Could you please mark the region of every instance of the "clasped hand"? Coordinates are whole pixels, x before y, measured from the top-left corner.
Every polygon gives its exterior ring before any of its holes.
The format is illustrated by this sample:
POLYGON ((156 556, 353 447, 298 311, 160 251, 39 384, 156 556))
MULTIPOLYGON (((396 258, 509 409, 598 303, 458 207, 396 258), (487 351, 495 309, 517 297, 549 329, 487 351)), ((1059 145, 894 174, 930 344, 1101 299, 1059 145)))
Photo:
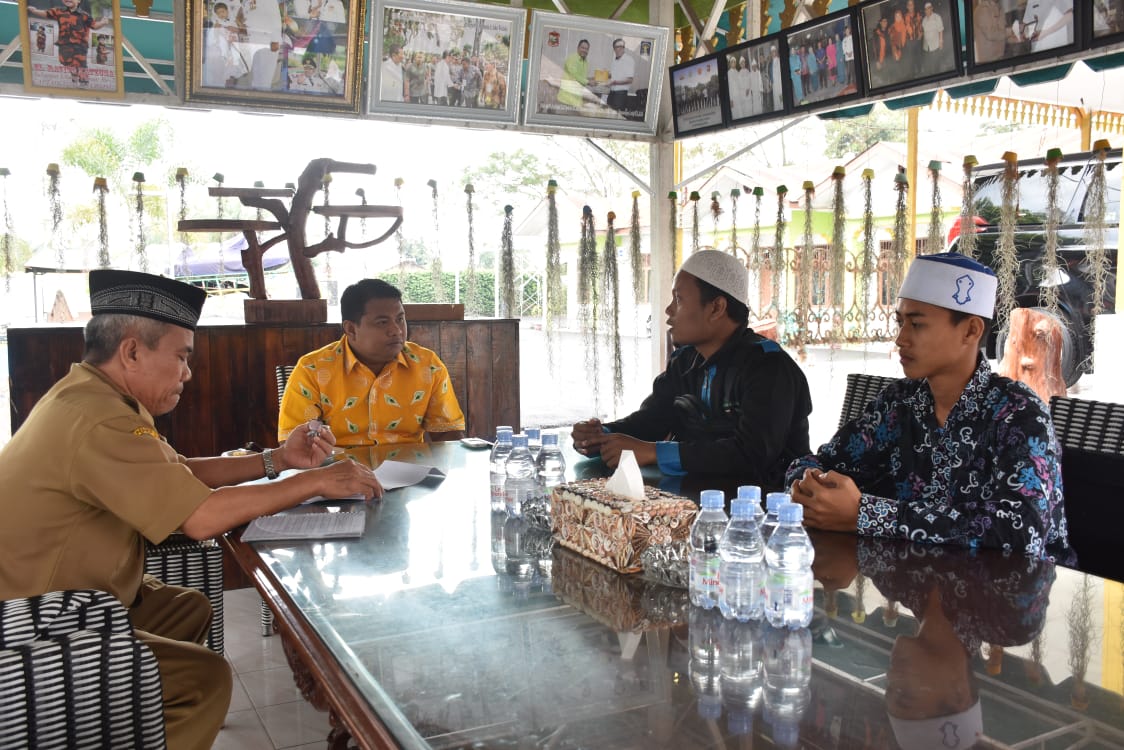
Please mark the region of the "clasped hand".
POLYGON ((615 468, 619 463, 621 452, 625 450, 632 450, 639 466, 655 464, 657 460, 655 443, 644 441, 624 434, 604 432, 601 421, 595 418, 574 424, 571 433, 574 449, 586 457, 599 455, 604 463, 611 468, 615 468))
POLYGON ((834 531, 854 532, 857 527, 859 504, 861 492, 850 477, 836 472, 810 468, 805 470, 803 477, 793 482, 791 489, 791 500, 804 506, 804 524, 810 527, 834 531))

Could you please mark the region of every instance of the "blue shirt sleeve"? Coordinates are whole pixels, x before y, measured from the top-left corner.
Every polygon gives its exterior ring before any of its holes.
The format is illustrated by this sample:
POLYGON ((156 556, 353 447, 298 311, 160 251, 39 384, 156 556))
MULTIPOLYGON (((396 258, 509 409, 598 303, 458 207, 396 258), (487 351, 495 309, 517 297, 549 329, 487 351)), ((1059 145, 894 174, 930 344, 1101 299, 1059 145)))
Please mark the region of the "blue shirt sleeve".
POLYGON ((656 446, 657 462, 660 469, 664 474, 676 476, 685 475, 687 472, 683 469, 680 458, 680 443, 676 441, 657 441, 656 446))

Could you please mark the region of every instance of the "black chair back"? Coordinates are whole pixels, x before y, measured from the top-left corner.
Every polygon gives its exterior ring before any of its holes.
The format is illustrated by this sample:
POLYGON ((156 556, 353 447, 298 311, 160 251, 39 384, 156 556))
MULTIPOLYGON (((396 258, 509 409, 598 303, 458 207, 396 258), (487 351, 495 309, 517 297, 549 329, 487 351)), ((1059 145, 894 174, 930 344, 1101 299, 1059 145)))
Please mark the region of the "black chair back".
POLYGON ((1078 567, 1085 571, 1124 582, 1124 557, 1119 548, 1124 536, 1124 450, 1124 404, 1060 397, 1053 397, 1050 404, 1051 414, 1062 451, 1063 486, 1069 539, 1078 556, 1078 567))
POLYGON ((294 365, 278 365, 274 367, 277 387, 278 405, 282 401, 287 382, 294 368, 294 365))
POLYGON ((851 373, 846 376, 847 385, 838 425, 840 427, 861 415, 867 404, 896 378, 859 373, 851 373))

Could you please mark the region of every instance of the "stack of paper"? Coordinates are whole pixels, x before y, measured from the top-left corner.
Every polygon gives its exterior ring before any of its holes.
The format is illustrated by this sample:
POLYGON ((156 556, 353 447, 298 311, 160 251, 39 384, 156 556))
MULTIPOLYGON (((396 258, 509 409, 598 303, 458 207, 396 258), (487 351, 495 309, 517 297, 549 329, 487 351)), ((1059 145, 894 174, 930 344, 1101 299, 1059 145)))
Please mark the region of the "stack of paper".
POLYGON ((351 512, 282 514, 257 518, 248 525, 241 538, 242 542, 300 540, 319 540, 361 537, 364 531, 366 515, 365 511, 351 512))

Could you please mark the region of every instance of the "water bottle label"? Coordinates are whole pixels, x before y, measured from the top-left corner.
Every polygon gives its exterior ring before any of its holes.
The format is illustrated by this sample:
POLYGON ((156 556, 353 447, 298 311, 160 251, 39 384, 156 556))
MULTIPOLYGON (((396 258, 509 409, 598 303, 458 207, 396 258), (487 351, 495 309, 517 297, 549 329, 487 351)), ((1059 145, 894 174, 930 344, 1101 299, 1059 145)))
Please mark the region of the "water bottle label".
POLYGON ((692 552, 690 562, 691 584, 697 592, 717 595, 719 588, 719 575, 720 557, 716 555, 692 552))

